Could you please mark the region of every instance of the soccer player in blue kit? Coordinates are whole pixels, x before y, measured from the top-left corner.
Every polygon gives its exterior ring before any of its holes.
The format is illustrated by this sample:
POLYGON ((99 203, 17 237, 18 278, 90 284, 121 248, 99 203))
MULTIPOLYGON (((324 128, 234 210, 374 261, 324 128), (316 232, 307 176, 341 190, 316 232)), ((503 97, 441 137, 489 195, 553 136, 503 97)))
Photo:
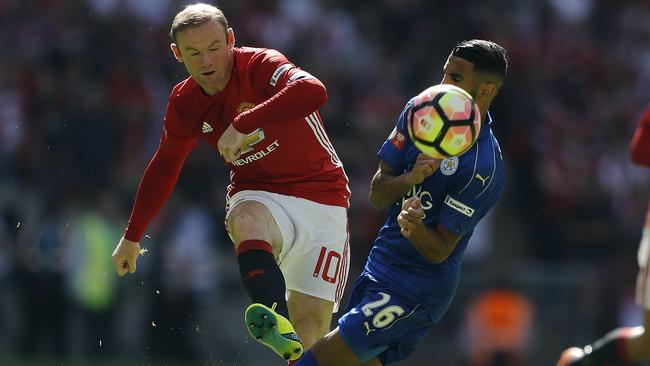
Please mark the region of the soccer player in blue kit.
POLYGON ((400 115, 395 128, 379 150, 380 164, 371 184, 370 199, 375 206, 388 209, 385 223, 379 232, 362 273, 356 280, 346 313, 338 320, 338 327, 319 340, 295 365, 300 366, 332 366, 385 365, 405 359, 412 353, 431 327, 438 322, 450 305, 458 284, 463 255, 475 226, 497 201, 504 187, 504 168, 499 145, 491 130, 492 117, 488 112, 489 106, 501 87, 507 71, 507 52, 502 46, 487 40, 468 40, 456 45, 447 59, 442 83, 456 85, 470 93, 480 109, 482 126, 476 143, 463 155, 439 161, 421 154, 410 140, 407 128, 407 116, 414 100, 409 101, 400 115))

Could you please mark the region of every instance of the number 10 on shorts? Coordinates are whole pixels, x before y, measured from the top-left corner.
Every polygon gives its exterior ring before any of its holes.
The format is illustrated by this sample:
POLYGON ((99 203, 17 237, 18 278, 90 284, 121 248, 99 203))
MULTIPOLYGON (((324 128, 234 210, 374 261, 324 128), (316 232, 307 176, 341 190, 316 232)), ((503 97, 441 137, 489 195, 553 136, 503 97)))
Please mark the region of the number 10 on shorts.
POLYGON ((325 281, 331 283, 335 283, 340 269, 341 259, 341 254, 333 250, 327 250, 329 249, 322 245, 320 252, 316 265, 313 272, 313 277, 321 277, 325 281), (332 269, 333 267, 333 273, 330 275, 332 269))

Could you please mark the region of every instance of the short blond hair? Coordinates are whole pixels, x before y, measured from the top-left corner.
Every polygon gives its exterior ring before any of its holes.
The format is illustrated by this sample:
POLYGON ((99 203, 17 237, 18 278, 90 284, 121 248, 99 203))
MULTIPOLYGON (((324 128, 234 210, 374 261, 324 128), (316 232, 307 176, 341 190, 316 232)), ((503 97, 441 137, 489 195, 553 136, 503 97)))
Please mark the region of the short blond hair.
POLYGON ((179 32, 189 28, 196 27, 208 22, 215 21, 222 25, 227 34, 228 30, 228 22, 223 12, 218 7, 204 3, 196 3, 194 4, 186 5, 183 10, 176 14, 171 25, 170 36, 176 44, 176 36, 179 32))

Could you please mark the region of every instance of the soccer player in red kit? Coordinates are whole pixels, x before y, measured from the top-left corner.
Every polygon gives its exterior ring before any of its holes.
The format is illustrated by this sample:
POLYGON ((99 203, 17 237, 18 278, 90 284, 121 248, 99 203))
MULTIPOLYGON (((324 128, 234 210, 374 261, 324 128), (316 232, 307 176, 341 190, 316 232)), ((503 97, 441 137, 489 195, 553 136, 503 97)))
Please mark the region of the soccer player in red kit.
MULTIPOLYGON (((639 273, 637 278, 636 297, 636 302, 644 308, 644 325, 636 327, 615 329, 594 343, 583 348, 572 347, 564 351, 557 362, 557 366, 584 366, 629 365, 650 361, 650 300, 650 201, 649 204, 638 252, 639 273)), ((633 162, 650 168, 650 105, 648 107, 640 120, 631 144, 631 158, 633 162)))
POLYGON ((246 311, 246 322, 251 335, 286 359, 294 360, 301 356, 304 347, 309 347, 328 331, 332 313, 336 309, 344 288, 348 270, 348 246, 347 213, 350 191, 343 167, 326 133, 318 110, 327 100, 327 91, 320 81, 294 65, 278 51, 258 48, 236 47, 234 34, 221 10, 211 5, 198 3, 186 7, 174 17, 171 31, 173 56, 186 67, 190 76, 174 87, 169 98, 160 145, 143 175, 126 231, 113 254, 113 262, 119 275, 135 272, 140 240, 147 226, 170 196, 185 160, 200 139, 207 142, 223 157, 231 171, 231 183, 227 192, 226 222, 229 234, 235 246, 243 284, 253 303, 246 311), (257 317, 262 309, 266 315, 257 317))

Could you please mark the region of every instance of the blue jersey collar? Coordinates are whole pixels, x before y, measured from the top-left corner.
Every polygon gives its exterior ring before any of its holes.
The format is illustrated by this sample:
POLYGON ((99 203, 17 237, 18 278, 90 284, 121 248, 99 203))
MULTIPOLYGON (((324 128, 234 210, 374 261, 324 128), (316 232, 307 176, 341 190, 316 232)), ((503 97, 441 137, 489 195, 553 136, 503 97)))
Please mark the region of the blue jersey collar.
POLYGON ((491 125, 493 121, 491 115, 489 111, 488 111, 486 116, 486 120, 485 123, 482 124, 479 134, 479 138, 486 135, 491 128, 491 125))

